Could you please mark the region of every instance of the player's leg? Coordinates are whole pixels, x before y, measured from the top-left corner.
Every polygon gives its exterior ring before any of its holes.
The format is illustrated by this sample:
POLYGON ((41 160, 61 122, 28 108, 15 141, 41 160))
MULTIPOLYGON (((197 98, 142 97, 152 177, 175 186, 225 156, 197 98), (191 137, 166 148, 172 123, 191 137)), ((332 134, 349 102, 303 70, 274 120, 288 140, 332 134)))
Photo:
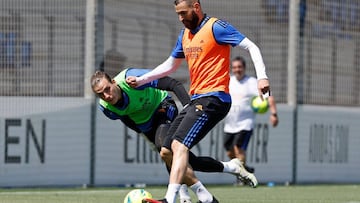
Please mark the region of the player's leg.
POLYGON ((246 154, 245 150, 244 150, 236 145, 234 145, 233 149, 235 157, 239 159, 244 163, 246 162, 246 154))
POLYGON ((174 139, 171 144, 173 155, 172 165, 170 174, 168 190, 166 194, 166 198, 169 203, 173 203, 176 197, 177 188, 179 183, 182 181, 187 168, 189 156, 189 150, 201 140, 220 120, 224 118, 230 108, 230 104, 224 103, 215 97, 206 97, 193 100, 192 103, 179 114, 183 116, 182 122, 176 122, 177 118, 172 125, 169 131, 169 134, 173 134, 174 139))
POLYGON ((213 198, 212 194, 208 191, 205 187, 197 178, 192 168, 188 165, 185 173, 183 178, 183 182, 193 190, 193 191, 201 202, 212 202, 213 198))
MULTIPOLYGON (((210 173, 216 172, 219 173, 228 173, 234 175, 238 177, 240 175, 241 167, 238 163, 239 162, 230 161, 222 162, 224 161, 219 161, 211 157, 203 156, 197 156, 190 151, 189 152, 189 165, 191 166, 194 171, 198 171, 210 173)), ((162 159, 166 162, 168 166, 171 166, 172 157, 172 153, 167 147, 163 147, 160 153, 162 159)))
MULTIPOLYGON (((170 201, 169 202, 173 201, 172 199, 176 199, 176 195, 175 195, 177 191, 180 186, 180 184, 175 184, 173 185, 169 184, 169 186, 167 194, 167 199, 169 199, 168 195, 169 192, 172 196, 170 201)), ((174 122, 172 126, 172 129, 178 130, 179 129, 184 129, 178 126, 182 123, 184 117, 189 114, 182 112, 174 122)), ((190 169, 192 168, 188 168, 184 170, 184 174, 182 174, 183 179, 182 177, 183 182, 185 182, 189 185, 195 182, 196 180, 187 181, 187 178, 191 177, 195 178, 195 174, 188 175, 188 172, 194 172, 190 169)), ((169 149, 163 148, 165 150, 162 150, 161 155, 162 153, 162 158, 166 161, 168 165, 171 165, 171 152, 169 149), (167 154, 170 156, 165 156, 167 154)), ((201 194, 197 194, 197 195, 202 202, 217 202, 217 200, 209 193, 202 197, 201 198, 201 194)), ((215 172, 221 172, 225 168, 227 167, 221 166, 222 164, 213 159, 203 157, 205 158, 202 159, 206 161, 209 163, 213 162, 217 163, 217 168, 215 172)), ((195 192, 198 191, 206 191, 206 189, 199 181, 192 185, 191 187, 195 192), (204 187, 198 190, 199 187, 204 187)), ((204 137, 207 133, 218 121, 222 119, 217 113, 216 116, 217 120, 213 121, 214 123, 210 125, 210 126, 207 131, 203 131, 204 134, 201 134, 201 137, 196 140, 196 143, 204 137)), ((185 154, 187 155, 188 150, 186 147, 186 152, 181 154, 185 154)), ((202 108, 200 104, 195 108, 202 108)), ((162 138, 160 139, 156 138, 156 140, 165 140, 162 138)), ((192 156, 190 157, 196 157, 191 152, 192 156)), ((189 160, 185 159, 185 163, 189 162, 187 161, 189 160)), ((170 134, 172 134, 171 129, 169 133, 170 134)), ((198 159, 201 160, 201 158, 198 159)))
POLYGON ((250 173, 254 173, 255 172, 255 168, 253 167, 249 167, 251 166, 247 165, 246 160, 246 150, 244 150, 241 148, 237 146, 234 146, 233 152, 234 151, 235 153, 234 154, 236 158, 238 158, 244 166, 246 170, 250 172, 250 173))
POLYGON ((227 155, 229 158, 230 159, 236 158, 236 156, 234 151, 235 143, 234 145, 235 134, 233 133, 224 133, 224 138, 223 136, 224 140, 223 139, 224 143, 224 147, 226 151, 227 155))
MULTIPOLYGON (((200 202, 219 203, 216 199, 196 177, 192 169, 189 164, 185 173, 182 181, 189 187, 191 188, 193 192, 194 192, 200 201, 200 202)), ((180 198, 180 203, 191 203, 191 201, 190 196, 188 199, 183 197, 188 195, 187 189, 188 188, 183 186, 185 185, 181 185, 180 188, 179 192, 180 198)), ((163 202, 168 203, 167 199, 160 200, 146 199, 142 202, 147 203, 151 202, 149 203, 163 202)))
MULTIPOLYGON (((207 172, 225 172, 229 171, 226 169, 228 169, 227 165, 222 162, 216 160, 211 157, 199 157, 194 154, 190 151, 189 152, 189 163, 192 168, 196 171, 207 172)), ((167 132, 169 128, 170 124, 163 124, 158 127, 158 130, 155 137, 155 143, 157 147, 157 148, 162 147, 160 154, 161 158, 171 166, 172 157, 173 155, 171 149, 171 144, 172 138, 171 136, 166 134, 165 132, 167 132)))
POLYGON ((243 130, 238 133, 235 134, 235 137, 233 147, 234 153, 237 158, 241 161, 249 172, 254 173, 254 168, 246 166, 246 150, 247 148, 253 132, 252 130, 243 130))
MULTIPOLYGON (((185 169, 185 172, 183 176, 184 177, 183 182, 187 182, 188 185, 192 184, 191 187, 197 195, 199 199, 205 199, 200 196, 202 195, 197 193, 201 192, 203 195, 205 191, 207 191, 205 187, 201 184, 201 182, 197 180, 191 168, 189 166, 189 170, 185 169), (190 176, 189 173, 192 173, 190 176), (191 181, 191 177, 193 178, 191 181)), ((167 148, 163 148, 162 153, 162 157, 167 163, 167 165, 171 165, 172 160, 172 156, 168 155, 172 155, 171 151, 167 148), (168 156, 166 156, 167 153, 168 156)), ((187 113, 183 113, 179 115, 175 121, 173 123, 173 129, 175 129, 176 130, 186 114, 187 113)), ((179 184, 175 186, 174 197, 173 197, 175 200, 177 190, 178 190, 179 184)), ((211 196, 206 198, 209 198, 204 200, 208 201, 211 197, 211 199, 216 200, 209 192, 208 194, 210 195, 204 195, 207 196, 211 196)), ((156 138, 156 140, 161 140, 160 144, 164 139, 162 138, 156 138)), ((170 189, 171 188, 169 188, 168 193, 170 189)), ((169 201, 170 202, 174 200, 169 201)), ((169 143, 168 146, 170 145, 169 143)), ((151 202, 153 201, 148 201, 151 202)), ((216 202, 218 201, 213 201, 216 202)))
MULTIPOLYGON (((159 152, 162 159, 165 163, 167 170, 170 174, 171 165, 172 157, 172 153, 169 149, 165 148, 161 151, 166 155, 162 155, 160 151, 161 147, 164 145, 168 130, 170 126, 169 122, 160 119, 156 130, 155 137, 155 143, 154 143, 159 152)), ((179 190, 179 193, 180 203, 192 203, 190 194, 188 192, 187 186, 186 184, 182 184, 179 190)), ((192 183, 187 184, 190 186, 192 183)))
MULTIPOLYGON (((172 140, 170 135, 175 131, 171 129, 175 129, 180 124, 183 119, 185 114, 184 113, 180 113, 174 121, 172 122, 171 127, 168 133, 163 145, 167 146, 166 147, 162 147, 160 154, 163 160, 168 164, 172 166, 173 160, 173 154, 171 150, 171 142, 172 140)), ((167 201, 166 200, 163 202, 175 202, 177 192, 178 192, 181 187, 180 183, 183 182, 187 184, 189 187, 192 183, 192 181, 198 181, 196 180, 191 180, 191 178, 188 174, 186 175, 185 176, 186 168, 183 173, 183 177, 186 176, 185 178, 181 180, 181 182, 174 184, 169 183, 166 197, 167 201), (172 194, 172 196, 168 198, 168 193, 172 194)), ((171 170, 170 173, 171 175, 171 170)))
MULTIPOLYGON (((200 181, 196 178, 194 173, 190 166, 189 166, 185 174, 183 181, 184 184, 181 185, 179 191, 180 203, 191 203, 191 198, 188 192, 186 185, 190 187, 199 199, 211 201, 213 197, 212 196, 200 181)), ((162 149, 160 153, 161 157, 166 164, 169 172, 170 172, 170 168, 172 159, 172 153, 169 146, 170 140, 166 141, 166 135, 164 135, 168 130, 170 124, 161 124, 157 129, 155 137, 155 144, 158 149, 161 145, 166 145, 162 149)), ((213 159, 209 158, 203 162, 207 162, 211 168, 211 162, 214 162, 219 165, 219 164, 222 166, 215 166, 218 168, 222 167, 221 172, 224 168, 221 163, 213 159)), ((192 157, 197 157, 192 153, 192 157)), ((208 158, 203 158, 206 159, 208 158)), ((220 169, 215 169, 218 170, 220 169)))
POLYGON ((254 168, 245 165, 246 161, 246 150, 250 139, 252 134, 252 131, 245 131, 245 134, 242 130, 241 132, 235 133, 224 133, 224 147, 227 153, 227 156, 231 159, 238 158, 244 166, 247 171, 251 173, 254 173, 254 168))
MULTIPOLYGON (((195 156, 190 150, 189 153, 189 162, 194 171, 209 172, 226 172, 231 174, 235 174, 238 170, 238 166, 231 162, 230 161, 226 162, 221 162, 210 157, 195 156)), ((155 141, 155 145, 159 152, 162 146, 166 147, 160 153, 162 158, 167 164, 168 167, 171 166, 172 157, 171 146, 171 135, 167 134, 170 126, 169 118, 166 117, 167 113, 165 112, 157 117, 155 126, 158 126, 156 130, 155 141)), ((179 122, 180 118, 176 121, 179 122)))
MULTIPOLYGON (((213 197, 211 194, 205 187, 196 177, 190 165, 188 165, 187 169, 184 175, 184 177, 182 182, 192 189, 192 190, 200 200, 206 200, 206 202, 211 202, 213 197)), ((171 165, 172 156, 172 152, 167 148, 163 147, 161 151, 161 156, 164 161, 171 165)), ((179 190, 180 202, 183 203, 191 202, 189 198, 185 197, 187 196, 186 189, 183 185, 181 185, 179 190)))
POLYGON ((225 171, 224 171, 226 166, 225 167, 224 162, 219 161, 214 159, 214 158, 206 156, 197 156, 190 151, 189 152, 189 163, 191 167, 192 167, 194 171, 208 172, 227 172, 225 171))
MULTIPOLYGON (((232 138, 233 136, 232 143, 228 141, 226 148, 231 150, 232 151, 234 156, 239 160, 241 165, 250 173, 253 174, 255 170, 253 167, 250 167, 246 165, 246 150, 250 139, 252 134, 252 131, 244 130, 241 131, 236 133, 232 133, 232 138)), ((237 179, 237 183, 242 184, 242 183, 249 184, 249 182, 251 186, 254 186, 250 180, 249 179, 245 179, 238 175, 237 179)))
MULTIPOLYGON (((240 177, 241 166, 238 162, 234 161, 221 162, 210 157, 199 157, 195 155, 189 150, 189 163, 192 168, 196 171, 207 172, 223 172, 231 174, 240 177)), ((166 164, 167 169, 170 174, 170 170, 172 161, 172 153, 170 149, 171 136, 167 135, 168 130, 171 125, 167 122, 160 121, 160 123, 156 130, 155 139, 155 145, 158 150, 163 146, 165 146, 161 150, 160 155, 166 164)), ((240 146, 247 147, 242 144, 244 142, 238 140, 234 141, 234 134, 225 135, 225 148, 227 149, 235 147, 237 148, 237 144, 240 146)), ((180 199, 185 201, 191 198, 186 194, 186 188, 182 187, 180 189, 180 199)), ((253 168, 245 166, 246 170, 253 173, 253 168)), ((148 135, 149 138, 154 136, 148 135)), ((236 156, 232 156, 231 159, 236 156)))
POLYGON ((192 203, 190 194, 189 194, 188 190, 188 186, 186 184, 182 184, 179 191, 179 195, 180 203, 192 203))
MULTIPOLYGON (((196 178, 194 173, 190 166, 185 174, 183 181, 184 185, 183 183, 180 187, 179 192, 180 203, 191 203, 191 198, 188 192, 187 187, 188 186, 191 188, 198 198, 203 200, 212 201, 213 197, 208 191, 202 183, 196 178)), ((155 144, 157 149, 164 145, 160 153, 161 157, 166 164, 168 170, 170 173, 170 169, 172 160, 172 153, 170 150, 170 143, 171 143, 170 139, 165 139, 171 137, 166 135, 170 125, 167 122, 166 124, 162 123, 158 127, 156 131, 155 138, 155 144)), ((222 172, 224 168, 221 162, 219 162, 209 157, 203 157, 205 163, 203 167, 209 166, 214 172, 222 172)), ((197 158, 192 152, 191 157, 197 158)), ((230 167, 225 167, 228 168, 230 167)))

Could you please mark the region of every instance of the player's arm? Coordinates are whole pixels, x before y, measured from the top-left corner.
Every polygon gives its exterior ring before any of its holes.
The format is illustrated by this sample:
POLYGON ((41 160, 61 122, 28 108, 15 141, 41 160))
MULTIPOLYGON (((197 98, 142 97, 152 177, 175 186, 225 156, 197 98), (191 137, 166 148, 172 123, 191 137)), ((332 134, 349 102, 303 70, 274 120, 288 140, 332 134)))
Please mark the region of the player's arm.
POLYGON ((276 103, 274 98, 273 96, 269 96, 268 98, 269 104, 269 108, 271 113, 270 117, 270 121, 273 127, 276 127, 277 126, 279 121, 277 113, 276 103))
MULTIPOLYGON (((145 74, 150 72, 151 70, 152 69, 135 68, 129 68, 126 73, 125 78, 135 77, 140 77, 145 74)), ((154 81, 150 81, 147 83, 142 84, 137 86, 136 89, 142 90, 147 87, 157 87, 158 80, 152 80, 154 81)))
MULTIPOLYGON (((140 86, 136 87, 136 89, 143 89, 147 87, 151 87, 163 90, 170 91, 174 92, 175 94, 182 104, 184 106, 190 102, 190 99, 185 89, 181 83, 175 79, 167 76, 162 78, 150 81, 150 82, 143 84, 140 86)), ((136 77, 140 77, 150 72, 150 70, 149 69, 129 68, 127 72, 126 73, 126 78, 132 76, 136 77)))
POLYGON ((137 132, 138 133, 140 133, 140 131, 137 127, 135 123, 127 116, 122 116, 118 115, 115 113, 105 108, 101 105, 99 105, 99 109, 103 112, 105 116, 112 120, 121 120, 124 124, 124 125, 137 132))
POLYGON ((121 116, 120 119, 124 124, 124 125, 138 133, 141 133, 141 131, 137 126, 133 120, 132 120, 127 116, 121 116))
POLYGON ((132 87, 134 88, 150 82, 152 81, 168 75, 175 71, 180 65, 182 60, 174 57, 170 56, 167 60, 158 66, 150 72, 142 76, 138 77, 130 76, 126 78, 126 82, 132 87))
POLYGON ((214 23, 213 30, 216 41, 220 44, 229 44, 234 47, 234 46, 238 46, 248 51, 250 55, 254 65, 258 81, 258 88, 259 94, 262 98, 262 93, 268 92, 270 88, 268 78, 266 74, 266 70, 260 50, 255 44, 236 29, 230 24, 221 20, 219 20, 214 23))
POLYGON ((258 81, 258 88, 260 97, 262 98, 262 94, 264 94, 270 91, 270 87, 268 78, 266 74, 265 67, 261 53, 259 48, 251 41, 247 38, 244 38, 239 44, 240 47, 246 50, 250 53, 251 58, 255 67, 257 77, 258 81))
POLYGON ((190 98, 187 92, 181 82, 173 78, 166 76, 168 77, 160 78, 158 81, 157 88, 160 89, 169 91, 174 92, 178 99, 179 99, 183 106, 190 103, 190 98))
POLYGON ((257 45, 252 42, 252 41, 245 37, 239 44, 240 47, 248 51, 251 57, 253 63, 255 67, 257 77, 258 81, 260 79, 268 79, 267 75, 266 74, 266 70, 260 50, 257 45))
POLYGON ((100 104, 99 105, 99 109, 103 112, 105 116, 112 120, 115 120, 120 119, 120 116, 113 112, 107 109, 100 104))
MULTIPOLYGON (((162 78, 151 81, 140 86, 136 87, 136 89, 143 89, 147 87, 151 87, 163 90, 170 91, 174 92, 182 104, 184 106, 190 102, 190 99, 185 89, 181 83, 177 80, 173 78, 167 76, 162 78)), ((131 77, 129 76, 140 77, 150 72, 150 70, 149 69, 129 68, 127 72, 126 73, 126 78, 131 77)))
POLYGON ((142 77, 128 77, 126 78, 126 82, 132 87, 136 87, 140 86, 149 82, 166 76, 172 73, 177 70, 180 66, 183 58, 184 58, 184 54, 182 48, 182 38, 184 31, 185 30, 182 30, 178 38, 176 45, 168 59, 158 66, 150 72, 141 76, 142 77))

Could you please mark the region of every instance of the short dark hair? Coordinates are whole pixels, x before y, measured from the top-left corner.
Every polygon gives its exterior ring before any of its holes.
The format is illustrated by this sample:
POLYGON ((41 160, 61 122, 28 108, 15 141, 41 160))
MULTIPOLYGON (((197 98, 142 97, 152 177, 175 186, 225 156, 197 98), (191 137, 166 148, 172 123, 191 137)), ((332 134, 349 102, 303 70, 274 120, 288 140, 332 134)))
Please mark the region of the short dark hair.
POLYGON ((180 3, 184 1, 186 1, 187 5, 191 6, 193 3, 198 2, 200 5, 200 0, 175 0, 174 3, 174 5, 178 5, 180 3))
POLYGON ((244 68, 246 68, 246 59, 245 61, 244 57, 240 56, 236 56, 236 57, 231 60, 234 61, 240 61, 243 65, 244 68))
POLYGON ((108 74, 102 71, 96 71, 92 76, 90 82, 91 82, 91 86, 93 90, 94 88, 100 81, 100 80, 104 78, 110 82, 111 82, 112 79, 111 78, 108 74))

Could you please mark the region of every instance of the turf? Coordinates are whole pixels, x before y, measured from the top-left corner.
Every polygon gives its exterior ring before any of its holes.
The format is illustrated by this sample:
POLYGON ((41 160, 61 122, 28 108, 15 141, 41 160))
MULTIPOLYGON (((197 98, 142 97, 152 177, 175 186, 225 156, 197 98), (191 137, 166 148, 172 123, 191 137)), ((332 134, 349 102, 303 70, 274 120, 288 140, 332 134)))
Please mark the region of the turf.
MULTIPOLYGON (((214 194, 221 203, 360 203, 360 185, 313 185, 311 186, 275 186, 273 187, 261 186, 255 189, 244 187, 222 186, 208 186, 209 191, 214 194)), ((122 203, 125 196, 132 188, 99 188, 91 189, 69 188, 67 189, 4 189, 0 190, 0 203, 122 203)), ((166 187, 146 187, 146 190, 150 192, 155 197, 163 197, 166 187)), ((193 203, 197 201, 193 195, 193 203)))

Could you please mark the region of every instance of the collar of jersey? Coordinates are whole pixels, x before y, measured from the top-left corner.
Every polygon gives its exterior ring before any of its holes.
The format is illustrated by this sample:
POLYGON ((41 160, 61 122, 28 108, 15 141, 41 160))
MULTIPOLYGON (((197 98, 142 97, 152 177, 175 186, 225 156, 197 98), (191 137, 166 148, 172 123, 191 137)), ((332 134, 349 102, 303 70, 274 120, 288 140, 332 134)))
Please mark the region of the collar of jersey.
POLYGON ((208 17, 205 13, 205 15, 201 22, 199 26, 192 30, 189 31, 193 34, 196 34, 203 26, 210 18, 211 17, 208 17))
POLYGON ((122 90, 121 92, 122 96, 121 101, 117 102, 115 105, 118 109, 122 110, 126 108, 128 106, 129 102, 129 98, 127 94, 122 90))

